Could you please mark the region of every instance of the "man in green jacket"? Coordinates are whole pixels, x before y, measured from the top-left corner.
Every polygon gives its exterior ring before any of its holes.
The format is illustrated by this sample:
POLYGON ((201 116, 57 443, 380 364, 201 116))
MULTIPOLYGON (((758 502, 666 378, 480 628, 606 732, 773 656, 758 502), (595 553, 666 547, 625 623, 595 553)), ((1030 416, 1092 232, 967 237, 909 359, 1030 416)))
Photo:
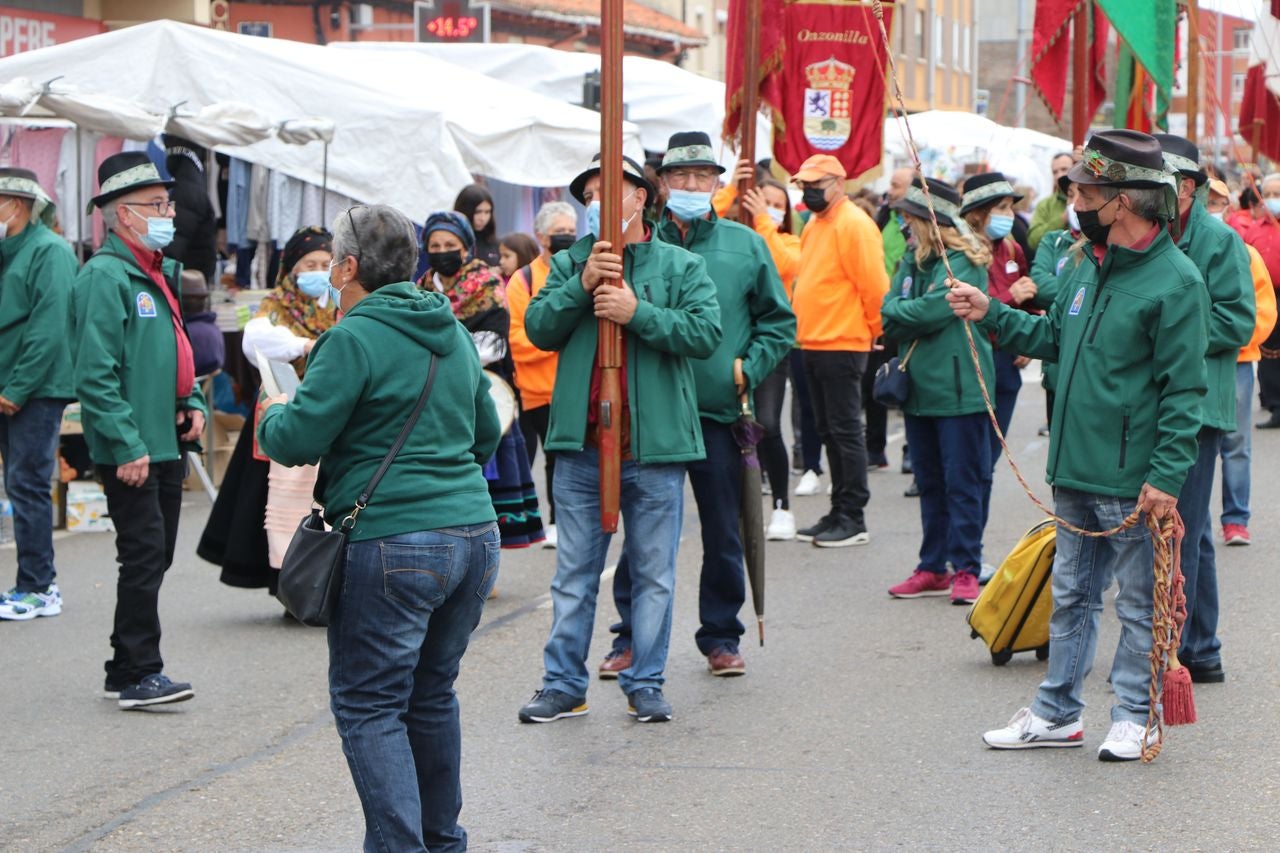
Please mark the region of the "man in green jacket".
POLYGON ((159 588, 175 552, 187 449, 196 448, 206 417, 205 401, 195 380, 193 353, 180 317, 180 265, 160 253, 173 236, 174 207, 167 192, 172 182, 163 180, 144 152, 126 152, 105 158, 98 170, 100 190, 89 206, 99 208, 110 233, 102 247, 81 269, 74 290, 78 336, 74 372, 86 442, 103 484, 116 535, 119 570, 111 659, 107 661, 104 694, 126 710, 192 698, 191 684, 174 682, 164 675, 160 651, 159 588))
MULTIPOLYGON (((676 557, 683 512, 684 465, 704 457, 692 360, 710 358, 722 339, 715 285, 707 274, 705 260, 679 247, 655 239, 642 214, 655 191, 637 164, 624 158, 623 230, 625 247, 619 255, 608 242, 586 238, 554 256, 547 282, 531 302, 526 314, 526 331, 533 346, 560 354, 553 392, 546 450, 558 453, 555 480, 558 527, 557 567, 551 590, 554 607, 553 625, 544 652, 544 685, 519 712, 521 722, 546 722, 587 713, 588 655, 600 579, 611 538, 600 527, 598 440, 600 374, 596 361, 598 319, 609 319, 624 328, 624 381, 620 415, 622 431, 621 511, 629 536, 626 545, 632 573, 632 665, 618 674, 620 686, 630 701, 629 711, 640 722, 667 721, 673 713, 661 690, 670 633, 676 557)), ((600 234, 600 157, 570 184, 571 194, 588 207, 588 228, 600 234)))
POLYGON ((1209 216, 1197 192, 1209 180, 1200 166, 1200 150, 1189 140, 1170 134, 1156 134, 1163 148, 1166 166, 1179 175, 1180 249, 1193 261, 1205 280, 1211 305, 1208 333, 1207 366, 1208 392, 1204 401, 1197 459, 1188 474, 1177 504, 1186 529, 1180 552, 1188 617, 1183 629, 1179 657, 1195 682, 1221 682, 1225 680, 1217 629, 1219 613, 1216 565, 1211 519, 1211 498, 1223 436, 1236 430, 1236 361, 1240 350, 1252 338, 1256 317, 1256 303, 1249 257, 1242 239, 1231 227, 1209 216))
POLYGON ((63 407, 73 395, 71 372, 70 296, 77 263, 69 245, 45 225, 53 219, 54 207, 30 170, 0 168, 0 455, 3 459, 5 493, 12 505, 14 533, 17 547, 17 575, 15 587, 0 595, 0 620, 23 621, 61 613, 62 601, 56 581, 52 535, 51 485, 63 407))
MULTIPOLYGON (((738 641, 745 630, 737 615, 745 602, 746 590, 740 522, 742 456, 731 427, 741 417, 740 399, 754 390, 790 351, 795 339, 795 318, 766 244, 754 230, 734 221, 720 219, 712 209, 712 195, 724 170, 717 162, 708 134, 694 131, 673 134, 658 173, 666 191, 667 204, 656 234, 659 240, 682 247, 704 259, 717 294, 723 338, 711 357, 692 361, 701 433, 707 456, 686 466, 698 510, 703 550, 699 600, 700 625, 694 639, 713 676, 736 676, 746 672, 738 641)), ((612 678, 631 665, 631 582, 629 553, 624 549, 613 582, 614 600, 622 621, 611 629, 617 633, 613 648, 599 668, 601 678, 612 678)))
POLYGON ((1055 191, 1037 203, 1033 213, 1028 234, 1028 242, 1033 250, 1037 249, 1042 238, 1049 232, 1063 229, 1066 224, 1065 213, 1067 204, 1066 193, 1060 189, 1060 180, 1072 167, 1075 157, 1068 151, 1055 155, 1051 161, 1052 177, 1055 191))
MULTIPOLYGON (((1134 130, 1096 132, 1069 178, 1078 185, 1077 216, 1086 239, 1084 258, 1061 283, 1062 294, 1045 315, 1035 316, 1003 306, 970 285, 958 284, 947 296, 958 316, 993 334, 998 345, 1061 364, 1060 386, 1056 397, 1047 471, 1059 517, 1087 530, 1104 531, 1118 526, 1135 509, 1161 520, 1175 510, 1186 475, 1194 463, 1207 380, 1205 362, 1210 314, 1208 296, 1201 274, 1170 238, 1166 225, 1177 213, 1176 180, 1165 168, 1158 140, 1134 130)), ((1110 672, 1115 696, 1111 728, 1097 755, 1104 761, 1136 760, 1142 754, 1149 708, 1151 630, 1153 606, 1153 547, 1143 524, 1101 540, 1083 537, 1059 525, 1053 575, 1052 640, 1047 674, 1032 705, 1019 711, 1005 728, 987 732, 983 739, 992 748, 1072 747, 1084 744, 1082 684, 1095 658, 1104 591, 1115 577, 1121 637, 1110 672)))

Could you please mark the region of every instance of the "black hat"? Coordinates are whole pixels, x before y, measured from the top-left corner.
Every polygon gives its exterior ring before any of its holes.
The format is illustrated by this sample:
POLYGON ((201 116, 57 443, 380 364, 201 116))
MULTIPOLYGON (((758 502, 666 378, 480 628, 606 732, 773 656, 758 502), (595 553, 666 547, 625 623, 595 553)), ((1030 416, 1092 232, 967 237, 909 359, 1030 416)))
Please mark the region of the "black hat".
POLYGON ((989 172, 977 174, 967 178, 964 183, 964 191, 960 213, 965 214, 977 208, 1003 198, 1011 198, 1016 202, 1024 197, 1015 191, 1012 186, 1001 172, 989 172))
POLYGON ((699 131, 676 132, 670 138, 661 164, 657 169, 659 174, 668 169, 679 167, 702 166, 716 168, 722 175, 726 170, 716 161, 710 137, 707 133, 699 131))
POLYGON ((1140 188, 1170 187, 1172 177, 1165 166, 1160 143, 1150 135, 1129 129, 1099 130, 1086 143, 1082 160, 1074 165, 1068 173, 1069 180, 1076 184, 1140 188))
POLYGON ((1200 167, 1200 149, 1189 140, 1176 135, 1161 133, 1153 136, 1160 143, 1167 168, 1195 181, 1197 188, 1208 181, 1207 175, 1200 167))
MULTIPOLYGON (((939 226, 959 227, 963 222, 960 212, 962 197, 951 185, 938 179, 928 178, 927 183, 930 197, 939 226)), ((902 198, 890 203, 890 207, 928 221, 930 217, 928 203, 924 194, 920 178, 917 176, 902 198)))
POLYGON ((1056 182, 1059 192, 1066 196, 1068 189, 1072 182, 1069 176, 1064 174, 1058 178, 1056 182))
POLYGON ((94 207, 102 207, 114 199, 141 188, 152 186, 172 187, 175 182, 161 178, 159 171, 144 151, 118 153, 107 157, 98 167, 99 194, 91 199, 85 213, 91 213, 94 207))
MULTIPOLYGON (((623 155, 623 177, 637 187, 645 189, 647 194, 646 203, 651 202, 655 196, 654 188, 645 176, 642 168, 632 159, 623 155)), ((569 187, 571 195, 581 203, 586 204, 583 197, 584 184, 593 176, 599 174, 600 170, 599 164, 601 155, 597 153, 592 159, 593 165, 573 179, 569 187)))

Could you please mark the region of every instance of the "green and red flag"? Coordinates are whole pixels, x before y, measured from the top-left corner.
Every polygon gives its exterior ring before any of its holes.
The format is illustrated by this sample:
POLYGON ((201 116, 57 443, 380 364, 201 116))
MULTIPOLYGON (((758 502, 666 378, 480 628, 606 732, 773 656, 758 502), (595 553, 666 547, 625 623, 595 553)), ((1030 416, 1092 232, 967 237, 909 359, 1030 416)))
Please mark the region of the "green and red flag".
POLYGON ((1167 117, 1174 79, 1177 12, 1175 0, 1145 0, 1143 14, 1135 14, 1132 0, 1096 0, 1097 6, 1106 14, 1120 39, 1120 58, 1117 68, 1114 126, 1149 131, 1154 128, 1167 129, 1167 117))

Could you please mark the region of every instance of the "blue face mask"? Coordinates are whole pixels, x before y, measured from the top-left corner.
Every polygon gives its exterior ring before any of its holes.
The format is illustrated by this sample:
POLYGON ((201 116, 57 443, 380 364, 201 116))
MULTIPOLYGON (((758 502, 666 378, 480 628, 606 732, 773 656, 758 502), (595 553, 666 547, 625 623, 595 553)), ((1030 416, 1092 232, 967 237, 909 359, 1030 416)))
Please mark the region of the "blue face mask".
POLYGON ((993 214, 990 218, 986 226, 986 233, 988 237, 994 240, 1000 240, 1007 236, 1011 233, 1015 218, 1011 215, 993 214))
POLYGON ((711 194, 707 192, 698 192, 676 189, 669 189, 666 209, 682 221, 687 222, 703 217, 711 211, 711 194))
POLYGON ((318 299, 329 289, 329 274, 324 271, 306 271, 298 274, 295 278, 295 282, 302 293, 313 299, 318 299))
POLYGON ((1265 201, 1266 206, 1273 216, 1280 216, 1280 198, 1267 198, 1265 201))
MULTIPOLYGON (((600 234, 601 203, 597 200, 593 200, 587 207, 586 211, 587 225, 588 231, 599 238, 600 234)), ((625 233, 638 211, 630 217, 622 219, 622 231, 625 233)), ((624 197, 624 203, 630 199, 635 193, 634 189, 631 193, 624 197)))
POLYGON ((140 236, 141 243, 148 249, 154 251, 162 250, 172 242, 175 234, 174 220, 167 217, 148 217, 146 234, 140 236))
MULTIPOLYGON (((341 292, 347 285, 343 284, 343 288, 334 287, 326 278, 326 285, 329 295, 329 303, 337 310, 342 310, 341 301, 341 292)), ((329 273, 330 277, 334 267, 339 261, 335 260, 330 262, 329 267, 329 273)))

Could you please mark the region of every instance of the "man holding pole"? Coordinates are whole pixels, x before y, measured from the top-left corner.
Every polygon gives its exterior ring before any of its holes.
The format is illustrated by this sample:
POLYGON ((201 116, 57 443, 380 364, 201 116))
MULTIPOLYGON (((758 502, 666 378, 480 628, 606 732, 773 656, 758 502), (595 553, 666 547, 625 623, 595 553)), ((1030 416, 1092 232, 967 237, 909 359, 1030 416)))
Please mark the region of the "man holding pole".
POLYGON ((593 234, 553 257, 547 282, 530 303, 525 318, 525 330, 533 346, 560 353, 545 449, 558 454, 554 484, 558 517, 557 569, 552 584, 553 624, 544 652, 544 685, 519 712, 521 722, 546 722, 587 713, 588 657, 599 584, 612 536, 601 529, 600 422, 601 367, 597 360, 598 318, 614 321, 624 329, 622 398, 618 407, 622 429, 621 514, 631 535, 627 544, 632 580, 632 665, 618 674, 620 686, 629 699, 629 711, 640 723, 671 720, 672 712, 661 691, 670 634, 676 555, 682 521, 684 464, 706 456, 697 414, 692 360, 710 357, 722 339, 715 288, 702 258, 655 238, 642 215, 655 190, 634 161, 602 164, 599 158, 569 185, 573 196, 588 207, 588 225, 593 234), (619 255, 608 242, 600 241, 601 167, 621 169, 625 184, 621 209, 624 249, 619 255))

